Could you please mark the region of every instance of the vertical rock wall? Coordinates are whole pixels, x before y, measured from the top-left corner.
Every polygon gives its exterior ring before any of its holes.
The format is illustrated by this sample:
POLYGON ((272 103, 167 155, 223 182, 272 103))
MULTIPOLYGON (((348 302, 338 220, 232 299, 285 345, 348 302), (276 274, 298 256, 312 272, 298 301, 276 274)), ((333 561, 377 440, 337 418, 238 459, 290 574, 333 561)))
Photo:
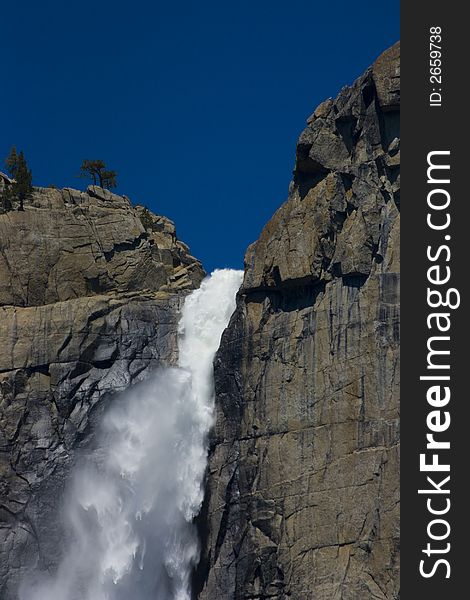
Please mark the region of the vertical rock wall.
POLYGON ((396 600, 399 596, 398 565, 399 539, 399 161, 399 44, 386 51, 360 79, 318 107, 298 141, 296 167, 287 202, 279 209, 246 254, 245 277, 236 309, 216 359, 216 424, 211 447, 206 503, 201 519, 203 558, 195 580, 199 600, 291 599, 296 600, 396 600))
POLYGON ((16 600, 19 582, 29 569, 54 570, 63 549, 64 539, 60 508, 69 472, 79 449, 93 446, 94 424, 113 395, 146 377, 150 370, 175 362, 179 309, 185 294, 199 285, 204 273, 199 262, 189 254, 187 246, 176 238, 174 225, 167 219, 143 212, 143 207, 133 208, 128 199, 92 186, 86 193, 75 190, 36 189, 24 212, 14 210, 0 215, 0 596, 4 600, 16 600))

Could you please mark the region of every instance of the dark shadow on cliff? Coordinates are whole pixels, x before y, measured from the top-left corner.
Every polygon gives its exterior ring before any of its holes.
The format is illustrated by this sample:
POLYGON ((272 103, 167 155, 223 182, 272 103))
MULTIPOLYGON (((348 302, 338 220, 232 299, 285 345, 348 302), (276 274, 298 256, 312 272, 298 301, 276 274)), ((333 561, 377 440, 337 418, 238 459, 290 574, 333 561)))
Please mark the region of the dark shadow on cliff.
MULTIPOLYGON (((210 492, 208 485, 204 485, 205 493, 203 503, 200 511, 194 520, 201 549, 201 556, 198 564, 193 570, 191 580, 191 596, 192 600, 197 600, 204 587, 208 575, 211 558, 211 550, 205 555, 205 549, 208 548, 209 532, 208 526, 209 516, 210 492)), ((207 469, 206 471, 206 480, 207 478, 207 469)))
POLYGON ((320 294, 324 293, 325 289, 325 282, 322 281, 314 284, 309 284, 303 283, 296 285, 288 282, 284 282, 284 287, 280 288, 268 288, 255 290, 246 292, 246 303, 264 303, 268 298, 272 312, 290 312, 300 310, 314 306, 320 294))

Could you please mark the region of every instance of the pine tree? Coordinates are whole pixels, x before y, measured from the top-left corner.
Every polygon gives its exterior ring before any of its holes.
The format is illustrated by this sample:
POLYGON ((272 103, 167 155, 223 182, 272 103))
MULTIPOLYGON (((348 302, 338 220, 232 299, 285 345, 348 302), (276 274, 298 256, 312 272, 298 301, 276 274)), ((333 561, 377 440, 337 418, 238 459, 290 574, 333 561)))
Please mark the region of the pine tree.
POLYGON ((4 193, 3 200, 4 207, 6 206, 12 207, 12 202, 15 198, 19 200, 19 210, 24 211, 24 201, 29 198, 32 192, 32 173, 27 164, 23 151, 18 154, 16 148, 17 147, 13 147, 5 162, 9 174, 14 181, 10 188, 6 189, 4 193))
POLYGON ((11 149, 10 153, 6 159, 5 162, 9 175, 13 178, 16 178, 16 174, 18 165, 18 156, 17 151, 14 145, 11 149))
POLYGON ((80 169, 80 177, 91 177, 93 184, 108 189, 113 188, 117 186, 117 173, 111 170, 107 170, 106 165, 103 160, 92 160, 84 159, 80 169))
POLYGON ((32 174, 26 163, 23 151, 21 151, 18 156, 17 165, 15 169, 15 182, 13 185, 13 191, 19 200, 19 210, 24 211, 24 201, 29 198, 32 192, 32 174))
POLYGON ((115 171, 111 170, 105 170, 102 174, 102 186, 107 189, 112 189, 116 187, 117 187, 117 174, 115 171))
POLYGON ((142 224, 146 230, 151 229, 153 230, 154 223, 149 210, 145 207, 144 207, 139 216, 142 224))

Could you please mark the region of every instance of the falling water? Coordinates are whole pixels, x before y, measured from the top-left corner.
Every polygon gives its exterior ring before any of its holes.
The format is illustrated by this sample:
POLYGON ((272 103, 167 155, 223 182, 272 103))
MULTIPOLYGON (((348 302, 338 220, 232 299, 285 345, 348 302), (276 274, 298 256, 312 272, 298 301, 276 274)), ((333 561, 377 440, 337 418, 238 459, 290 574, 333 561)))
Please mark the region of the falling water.
POLYGON ((146 382, 131 389, 105 415, 100 433, 100 456, 82 460, 74 473, 64 506, 64 517, 72 539, 54 576, 23 584, 20 600, 190 600, 190 573, 198 558, 198 543, 193 519, 200 509, 203 498, 202 486, 207 456, 206 438, 213 421, 213 385, 212 362, 222 334, 235 307, 235 296, 241 282, 241 271, 217 270, 186 298, 179 326, 179 367, 161 369, 146 382))

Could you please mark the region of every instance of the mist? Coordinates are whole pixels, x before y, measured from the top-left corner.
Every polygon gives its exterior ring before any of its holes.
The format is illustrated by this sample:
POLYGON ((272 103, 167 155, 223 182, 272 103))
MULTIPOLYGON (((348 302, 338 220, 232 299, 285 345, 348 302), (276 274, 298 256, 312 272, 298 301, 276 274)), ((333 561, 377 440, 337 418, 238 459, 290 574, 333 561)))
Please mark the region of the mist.
POLYGON ((213 423, 213 359, 223 332, 235 307, 235 296, 242 279, 242 272, 227 269, 216 271, 202 282, 201 287, 186 297, 179 325, 179 366, 157 370, 146 382, 136 385, 114 401, 103 417, 98 435, 99 451, 81 458, 73 472, 63 500, 63 519, 69 540, 57 570, 53 575, 37 572, 30 575, 21 585, 20 600, 168 600, 190 600, 190 576, 199 556, 199 547, 194 519, 200 510, 203 499, 203 481, 207 458, 207 435, 213 423))

